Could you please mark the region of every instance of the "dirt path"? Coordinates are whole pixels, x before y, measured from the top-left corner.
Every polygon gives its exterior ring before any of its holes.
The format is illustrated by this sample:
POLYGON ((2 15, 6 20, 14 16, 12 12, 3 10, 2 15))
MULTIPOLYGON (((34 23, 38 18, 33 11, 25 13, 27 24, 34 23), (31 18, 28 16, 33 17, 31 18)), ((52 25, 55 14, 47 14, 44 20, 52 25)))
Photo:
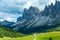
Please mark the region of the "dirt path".
POLYGON ((36 33, 34 33, 34 40, 36 40, 36 33))

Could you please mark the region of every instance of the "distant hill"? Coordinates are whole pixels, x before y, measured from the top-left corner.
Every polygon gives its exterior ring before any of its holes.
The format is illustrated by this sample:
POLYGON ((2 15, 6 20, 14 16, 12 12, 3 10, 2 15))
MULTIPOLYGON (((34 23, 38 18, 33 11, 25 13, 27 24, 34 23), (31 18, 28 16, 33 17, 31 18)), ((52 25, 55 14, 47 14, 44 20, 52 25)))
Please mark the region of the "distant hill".
POLYGON ((0 37, 20 37, 24 36, 24 34, 17 32, 11 30, 7 28, 0 26, 0 37))
POLYGON ((11 25, 12 25, 16 22, 10 22, 6 20, 2 21, 0 21, 0 26, 4 26, 4 27, 12 29, 11 25))

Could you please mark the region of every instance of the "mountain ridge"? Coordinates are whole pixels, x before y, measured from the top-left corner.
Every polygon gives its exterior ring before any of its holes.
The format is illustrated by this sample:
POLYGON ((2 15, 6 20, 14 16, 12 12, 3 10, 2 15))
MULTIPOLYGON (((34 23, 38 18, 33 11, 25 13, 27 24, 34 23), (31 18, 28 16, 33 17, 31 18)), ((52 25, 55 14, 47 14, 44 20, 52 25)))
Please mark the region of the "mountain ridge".
MULTIPOLYGON (((51 5, 49 5, 48 6, 46 5, 45 9, 44 10, 40 12, 39 9, 37 7, 34 7, 32 6, 29 9, 24 9, 24 11, 23 11, 23 16, 22 17, 20 17, 17 20, 16 24, 12 26, 14 26, 13 30, 15 30, 15 31, 21 31, 21 32, 25 32, 29 30, 30 31, 31 30, 32 31, 31 29, 34 29, 35 31, 36 29, 33 28, 35 28, 38 27, 41 28, 42 25, 42 29, 45 28, 43 26, 48 26, 49 29, 49 26, 53 26, 58 24, 60 24, 60 16, 59 16, 60 15, 60 6, 59 5, 60 5, 60 1, 57 1, 55 2, 55 5, 53 5, 53 3, 51 3, 51 5)), ((37 30, 38 30, 38 29, 37 30)))

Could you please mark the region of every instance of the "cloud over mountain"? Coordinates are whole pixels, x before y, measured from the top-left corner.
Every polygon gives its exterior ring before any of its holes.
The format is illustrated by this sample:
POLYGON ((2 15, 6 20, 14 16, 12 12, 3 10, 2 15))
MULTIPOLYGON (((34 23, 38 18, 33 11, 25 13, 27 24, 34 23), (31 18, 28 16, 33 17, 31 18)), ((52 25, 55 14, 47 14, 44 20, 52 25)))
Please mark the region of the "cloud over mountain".
POLYGON ((27 8, 28 9, 30 6, 35 6, 35 7, 38 7, 40 10, 43 10, 46 4, 47 5, 52 2, 54 3, 55 0, 0 0, 0 18, 3 18, 4 19, 6 18, 6 16, 8 16, 8 18, 11 18, 8 21, 10 20, 13 21, 12 19, 14 19, 15 22, 17 17, 21 16, 22 14, 21 14, 24 8, 27 8), (1 15, 1 12, 2 12, 2 15, 1 15), (2 16, 4 16, 2 17, 2 16), (5 14, 6 14, 6 15, 5 14), (11 16, 12 15, 12 16, 11 16))

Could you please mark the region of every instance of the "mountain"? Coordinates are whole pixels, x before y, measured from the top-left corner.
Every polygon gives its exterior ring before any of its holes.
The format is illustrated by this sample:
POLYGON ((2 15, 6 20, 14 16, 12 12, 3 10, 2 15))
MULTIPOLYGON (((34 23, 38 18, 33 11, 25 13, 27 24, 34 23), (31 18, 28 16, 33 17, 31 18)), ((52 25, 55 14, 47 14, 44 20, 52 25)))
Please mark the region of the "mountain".
POLYGON ((0 26, 0 37, 21 37, 25 35, 25 34, 20 33, 18 32, 14 32, 16 31, 10 30, 10 29, 3 26, 0 26))
POLYGON ((10 26, 14 24, 14 22, 10 22, 6 20, 2 21, 0 21, 0 26, 3 26, 9 28, 13 28, 10 26))
MULTIPOLYGON (((40 15, 40 12, 38 8, 31 6, 29 9, 24 9, 23 16, 22 17, 20 17, 17 19, 17 22, 11 26, 14 26, 13 30, 15 30, 15 31, 20 31, 23 32, 25 30, 25 28, 27 28, 26 26, 29 26, 30 27, 29 24, 31 24, 33 21, 37 21, 37 19, 36 18, 38 18, 38 16, 37 15, 40 15), (35 20, 36 19, 36 20, 35 20), (19 30, 18 29, 19 29, 19 30), (22 29, 22 30, 21 30, 22 29)), ((34 22, 35 23, 35 22, 34 22)))
POLYGON ((49 5, 48 6, 46 5, 45 9, 43 11, 39 11, 39 9, 37 7, 34 7, 32 6, 28 9, 25 8, 23 12, 23 16, 22 17, 20 17, 17 19, 17 22, 15 24, 12 25, 14 27, 13 30, 15 30, 15 31, 20 31, 21 32, 27 33, 33 31, 33 32, 39 30, 42 31, 43 29, 49 29, 49 28, 53 28, 56 25, 60 24, 60 1, 56 1, 55 4, 53 5, 53 3, 51 3, 51 5, 49 5), (33 30, 35 30, 33 31, 33 30), (26 32, 27 31, 27 32, 26 32))

